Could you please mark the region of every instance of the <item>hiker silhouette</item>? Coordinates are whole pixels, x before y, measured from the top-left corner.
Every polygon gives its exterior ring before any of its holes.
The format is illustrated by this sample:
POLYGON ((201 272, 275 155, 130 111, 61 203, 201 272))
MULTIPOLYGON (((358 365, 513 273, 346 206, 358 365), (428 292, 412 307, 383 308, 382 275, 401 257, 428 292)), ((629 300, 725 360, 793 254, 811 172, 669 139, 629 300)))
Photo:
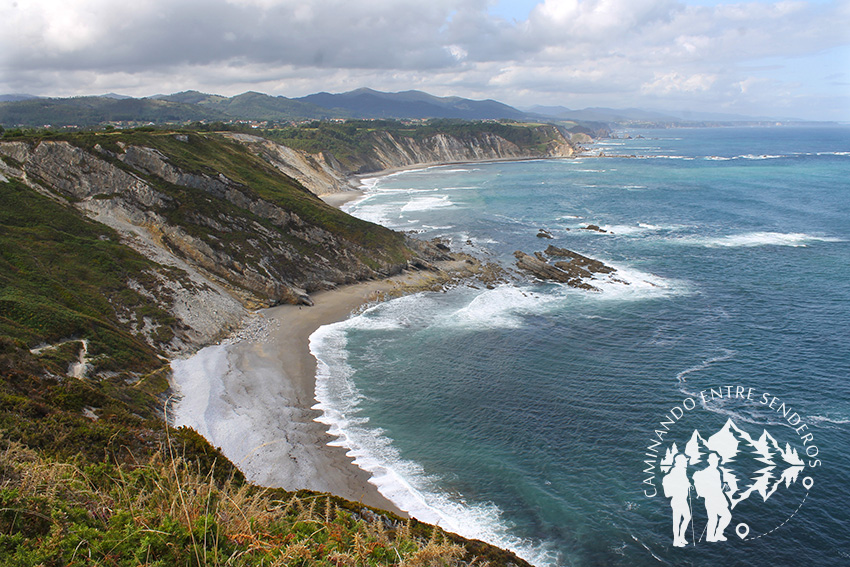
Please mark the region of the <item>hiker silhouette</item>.
POLYGON ((671 499, 671 504, 673 519, 673 545, 677 547, 687 546, 686 531, 692 517, 689 500, 691 485, 687 472, 688 457, 683 454, 679 454, 675 457, 673 466, 663 479, 662 484, 665 496, 671 499))
POLYGON ((693 474, 694 487, 698 496, 703 499, 708 520, 707 526, 706 541, 711 542, 726 541, 723 532, 728 525, 732 518, 729 501, 724 490, 726 484, 723 480, 723 474, 718 465, 720 460, 718 454, 711 452, 708 457, 708 466, 704 469, 698 471, 693 474))

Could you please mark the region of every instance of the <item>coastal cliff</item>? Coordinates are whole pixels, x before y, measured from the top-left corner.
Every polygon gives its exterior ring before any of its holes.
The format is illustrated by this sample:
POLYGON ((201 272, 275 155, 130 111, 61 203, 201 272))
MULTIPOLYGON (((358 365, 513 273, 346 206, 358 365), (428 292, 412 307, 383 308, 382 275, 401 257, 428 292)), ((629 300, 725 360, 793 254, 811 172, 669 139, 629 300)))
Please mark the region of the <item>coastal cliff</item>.
MULTIPOLYGON (((225 455, 189 428, 166 428, 163 410, 170 392, 168 361, 215 342, 237 329, 252 309, 283 303, 311 305, 311 293, 358 281, 380 279, 408 270, 436 271, 432 263, 447 260, 445 249, 354 218, 325 204, 316 194, 345 190, 349 172, 419 164, 418 160, 502 159, 539 156, 532 148, 495 135, 480 136, 475 144, 449 134, 418 139, 387 134, 357 162, 350 154, 306 151, 248 135, 143 130, 0 139, 0 454, 0 485, 14 488, 3 504, 6 510, 32 510, 38 519, 0 512, 0 531, 18 539, 7 549, 23 565, 31 556, 43 563, 74 564, 80 533, 88 533, 86 554, 96 558, 142 550, 173 563, 200 553, 221 559, 238 556, 237 565, 257 564, 291 551, 320 562, 327 559, 331 542, 340 561, 391 564, 431 557, 443 564, 528 565, 512 553, 342 499, 303 492, 266 491, 251 485, 225 455), (344 540, 334 544, 324 535, 306 538, 298 530, 304 520, 326 528, 312 534, 339 533, 344 540), (245 541, 250 526, 282 534, 245 541), (206 539, 206 522, 225 522, 206 539), (238 509, 248 528, 230 521, 238 509), (39 474, 32 491, 23 480, 39 474), (144 538, 153 529, 162 545, 144 538)), ((551 144, 551 153, 569 153, 569 148, 551 144)))
POLYGON ((421 139, 396 135, 390 132, 379 132, 374 134, 374 149, 372 155, 366 156, 355 173, 371 173, 376 171, 439 163, 448 163, 550 157, 570 157, 574 155, 574 148, 557 128, 547 125, 534 128, 547 136, 548 140, 542 147, 522 147, 518 144, 494 133, 483 131, 477 134, 463 137, 446 134, 437 134, 421 139))
POLYGON ((282 303, 309 303, 309 292, 400 272, 417 253, 403 235, 352 218, 324 204, 294 179, 287 177, 235 144, 216 136, 178 135, 96 136, 90 139, 0 142, 0 173, 117 231, 120 241, 155 263, 156 278, 128 278, 127 286, 145 296, 157 298, 157 304, 177 320, 169 325, 170 340, 165 344, 155 339, 164 334, 153 319, 141 331, 148 343, 172 355, 211 342, 239 323, 248 308, 282 303))
MULTIPOLYGON (((133 271, 124 269, 95 316, 129 334, 126 344, 142 341, 144 358, 187 354, 232 332, 251 309, 283 303, 311 304, 310 293, 344 284, 393 275, 405 269, 425 269, 445 255, 443 249, 350 216, 324 203, 316 196, 353 189, 351 174, 443 162, 571 156, 575 149, 556 126, 453 122, 418 126, 363 121, 351 124, 313 124, 264 137, 241 133, 178 132, 142 130, 15 138, 0 141, 0 182, 11 186, 9 212, 55 209, 51 216, 82 224, 85 218, 95 222, 82 232, 133 250, 139 263, 133 271)), ((46 342, 84 334, 80 322, 40 335, 38 324, 11 317, 16 337, 28 343, 38 338, 46 342)), ((11 259, 7 272, 18 276, 45 268, 41 265, 22 270, 21 263, 38 261, 40 252, 11 259)), ((6 306, 13 313, 25 313, 28 302, 7 293, 6 306)), ((91 363, 92 372, 121 365, 103 352, 99 364, 91 363)), ((43 227, 44 221, 31 218, 9 221, 43 227)), ((93 353, 104 349, 101 341, 92 341, 93 353)), ((105 246, 87 241, 85 246, 105 246)))
POLYGON ((320 195, 356 189, 350 180, 351 176, 411 167, 465 162, 573 157, 577 148, 565 132, 553 125, 520 125, 492 123, 458 124, 453 123, 411 127, 393 123, 363 122, 342 125, 324 124, 294 128, 263 137, 242 133, 225 134, 228 138, 246 145, 250 150, 283 173, 296 179, 315 194, 320 195))

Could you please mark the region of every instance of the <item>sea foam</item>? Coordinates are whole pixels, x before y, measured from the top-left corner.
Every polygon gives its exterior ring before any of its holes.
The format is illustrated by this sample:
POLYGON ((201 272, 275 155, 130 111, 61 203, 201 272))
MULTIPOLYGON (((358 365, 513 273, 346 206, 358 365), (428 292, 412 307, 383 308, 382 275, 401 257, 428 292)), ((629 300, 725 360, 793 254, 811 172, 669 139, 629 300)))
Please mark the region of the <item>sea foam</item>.
POLYGON ((450 200, 448 196, 432 197, 428 197, 415 197, 410 199, 401 209, 402 212, 425 211, 440 208, 451 207, 455 204, 450 200))
POLYGON ((699 238, 682 238, 677 241, 682 244, 697 245, 708 247, 749 247, 773 245, 778 246, 803 247, 812 242, 843 242, 841 238, 819 236, 802 233, 785 233, 761 231, 757 231, 719 237, 699 238))
MULTIPOLYGON (((346 332, 352 328, 372 328, 381 319, 364 314, 345 321, 321 327, 310 336, 310 350, 317 360, 317 373, 315 396, 318 403, 313 407, 323 414, 316 420, 328 426, 330 434, 337 438, 330 445, 345 447, 357 466, 371 474, 370 483, 374 484, 382 494, 400 508, 421 521, 434 524, 468 538, 479 539, 513 551, 534 565, 543 566, 554 565, 557 553, 543 544, 524 540, 510 533, 510 525, 503 519, 501 510, 491 502, 473 503, 451 497, 439 489, 439 479, 428 475, 419 464, 401 457, 391 438, 380 428, 370 427, 368 418, 358 416, 358 407, 363 397, 353 381, 354 372, 348 361, 346 332)), ((387 319, 397 321, 391 324, 403 324, 396 316, 409 310, 411 299, 402 298, 387 319)))

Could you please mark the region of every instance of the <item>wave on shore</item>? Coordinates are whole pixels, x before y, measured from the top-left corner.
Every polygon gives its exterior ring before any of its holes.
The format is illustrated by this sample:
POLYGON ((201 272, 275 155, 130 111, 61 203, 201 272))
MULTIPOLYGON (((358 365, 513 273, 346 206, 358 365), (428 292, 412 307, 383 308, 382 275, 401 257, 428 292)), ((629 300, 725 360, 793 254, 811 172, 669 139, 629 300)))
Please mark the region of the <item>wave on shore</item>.
POLYGON ((417 295, 398 299, 377 308, 389 306, 391 313, 369 318, 371 309, 356 317, 320 328, 310 336, 310 350, 317 360, 316 393, 317 404, 313 407, 324 414, 316 420, 328 426, 330 434, 338 438, 331 445, 345 447, 356 465, 372 475, 371 481, 385 497, 420 521, 434 524, 468 538, 480 539, 515 552, 521 557, 537 566, 554 565, 557 554, 541 544, 521 539, 510 533, 510 526, 502 517, 502 512, 493 503, 473 503, 454 499, 440 488, 440 479, 430 476, 419 464, 403 458, 382 429, 369 426, 369 419, 358 414, 362 396, 352 379, 354 371, 348 362, 346 331, 353 328, 387 329, 421 325, 411 313, 422 312, 415 305, 423 296, 417 295))

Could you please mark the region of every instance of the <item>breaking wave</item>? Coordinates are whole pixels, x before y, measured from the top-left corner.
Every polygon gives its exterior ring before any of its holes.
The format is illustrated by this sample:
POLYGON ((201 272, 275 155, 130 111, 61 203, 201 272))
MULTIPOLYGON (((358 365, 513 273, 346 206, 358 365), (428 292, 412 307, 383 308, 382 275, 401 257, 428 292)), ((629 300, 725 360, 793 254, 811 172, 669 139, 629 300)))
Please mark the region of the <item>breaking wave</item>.
POLYGON ((819 236, 802 233, 785 233, 761 231, 719 237, 697 238, 686 238, 678 239, 679 244, 698 245, 708 247, 745 247, 766 246, 770 245, 779 246, 804 247, 810 243, 817 242, 843 242, 844 240, 839 238, 819 236))

